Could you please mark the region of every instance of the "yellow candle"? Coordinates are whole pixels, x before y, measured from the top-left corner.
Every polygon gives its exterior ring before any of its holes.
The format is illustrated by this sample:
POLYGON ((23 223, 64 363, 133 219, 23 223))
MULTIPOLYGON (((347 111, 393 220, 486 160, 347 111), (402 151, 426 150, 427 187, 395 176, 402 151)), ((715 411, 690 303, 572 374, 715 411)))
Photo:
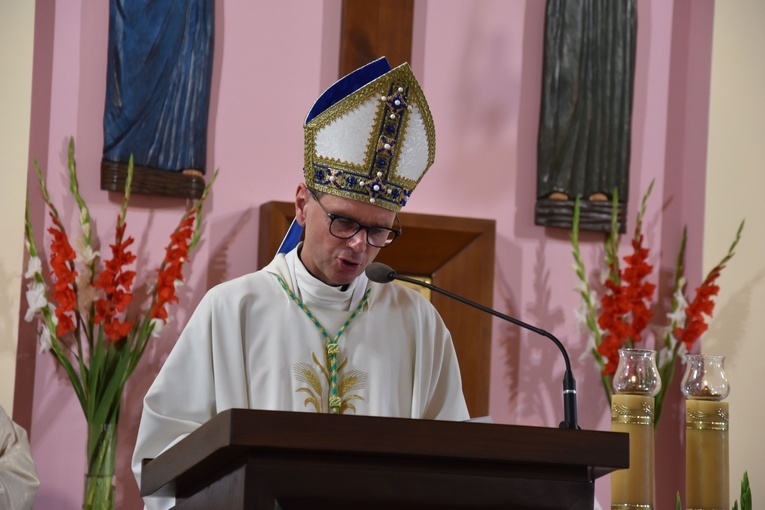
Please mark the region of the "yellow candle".
POLYGON ((686 506, 687 510, 714 509, 728 509, 730 504, 729 493, 729 449, 728 426, 728 402, 687 399, 686 404, 686 506))
POLYGON ((654 508, 654 396, 615 394, 612 398, 612 431, 629 433, 630 468, 611 472, 611 510, 642 509, 650 510, 654 508))

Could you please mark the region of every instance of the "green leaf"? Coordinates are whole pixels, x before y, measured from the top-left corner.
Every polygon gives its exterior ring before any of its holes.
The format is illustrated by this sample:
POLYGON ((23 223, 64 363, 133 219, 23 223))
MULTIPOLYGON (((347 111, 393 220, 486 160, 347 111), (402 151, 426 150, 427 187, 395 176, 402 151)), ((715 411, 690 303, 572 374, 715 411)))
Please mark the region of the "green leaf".
POLYGON ((122 355, 116 357, 116 362, 113 366, 113 370, 109 370, 109 377, 103 379, 98 387, 103 388, 103 392, 99 397, 93 418, 91 423, 98 424, 102 424, 106 423, 108 419, 117 419, 112 415, 119 410, 121 397, 125 382, 125 369, 129 361, 129 356, 122 355), (102 386, 105 382, 106 386, 102 386))
POLYGON ((79 377, 73 366, 66 356, 66 355, 58 346, 58 342, 54 345, 52 341, 53 345, 50 352, 51 352, 58 363, 63 367, 70 379, 74 390, 84 412, 87 406, 87 397, 86 395, 79 377))
POLYGON ((88 404, 85 415, 88 420, 92 419, 96 412, 96 407, 99 402, 98 392, 106 357, 104 341, 103 329, 99 328, 99 334, 93 349, 90 354, 90 370, 87 376, 83 378, 83 383, 86 389, 88 396, 88 404))
POLYGON ((655 180, 652 180, 646 192, 642 198, 641 203, 641 207, 637 217, 636 224, 635 235, 634 240, 637 242, 642 234, 642 226, 643 220, 645 213, 648 199, 652 191, 654 184, 655 180))
MULTIPOLYGON (((752 510, 752 498, 751 489, 748 477, 748 472, 745 471, 741 485, 741 492, 740 496, 741 502, 741 510, 752 510)), ((734 503, 734 508, 736 508, 738 502, 734 503)))

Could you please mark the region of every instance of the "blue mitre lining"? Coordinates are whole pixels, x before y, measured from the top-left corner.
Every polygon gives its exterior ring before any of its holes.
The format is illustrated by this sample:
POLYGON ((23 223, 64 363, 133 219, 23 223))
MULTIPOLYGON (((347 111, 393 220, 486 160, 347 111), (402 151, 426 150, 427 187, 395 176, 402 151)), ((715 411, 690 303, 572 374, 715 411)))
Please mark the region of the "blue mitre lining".
POLYGON ((277 251, 277 254, 282 253, 286 254, 294 249, 299 244, 304 229, 297 221, 297 219, 293 219, 287 233, 277 251))
POLYGON ((357 90, 390 71, 392 68, 385 57, 381 57, 350 73, 336 82, 327 89, 316 101, 306 117, 305 122, 307 123, 315 117, 357 90))

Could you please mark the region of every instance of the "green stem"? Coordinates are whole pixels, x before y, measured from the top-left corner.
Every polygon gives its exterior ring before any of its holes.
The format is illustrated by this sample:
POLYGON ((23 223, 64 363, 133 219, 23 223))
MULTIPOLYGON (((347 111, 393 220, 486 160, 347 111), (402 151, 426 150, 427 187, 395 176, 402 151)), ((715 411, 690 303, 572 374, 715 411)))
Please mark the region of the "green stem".
POLYGON ((612 395, 612 382, 610 376, 606 375, 602 375, 601 379, 608 402, 608 406, 610 410, 611 405, 612 395))
POLYGON ((675 371, 676 359, 673 357, 660 372, 660 376, 662 383, 662 387, 655 399, 655 410, 654 427, 657 429, 663 407, 664 400, 673 380, 675 371))
POLYGON ((112 422, 104 423, 88 423, 88 470, 86 476, 83 510, 112 510, 114 506, 115 487, 113 481, 114 476, 117 444, 117 419, 112 422))

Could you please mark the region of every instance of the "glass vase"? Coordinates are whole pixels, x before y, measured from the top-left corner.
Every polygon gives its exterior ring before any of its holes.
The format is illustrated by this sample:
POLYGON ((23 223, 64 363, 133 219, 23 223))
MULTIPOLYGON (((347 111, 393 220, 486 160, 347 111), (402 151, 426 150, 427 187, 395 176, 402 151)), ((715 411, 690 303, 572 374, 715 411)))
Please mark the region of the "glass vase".
POLYGON ((117 443, 117 422, 110 422, 105 424, 88 424, 87 453, 87 473, 85 479, 85 487, 83 505, 84 510, 114 510, 115 493, 114 478, 117 443))

